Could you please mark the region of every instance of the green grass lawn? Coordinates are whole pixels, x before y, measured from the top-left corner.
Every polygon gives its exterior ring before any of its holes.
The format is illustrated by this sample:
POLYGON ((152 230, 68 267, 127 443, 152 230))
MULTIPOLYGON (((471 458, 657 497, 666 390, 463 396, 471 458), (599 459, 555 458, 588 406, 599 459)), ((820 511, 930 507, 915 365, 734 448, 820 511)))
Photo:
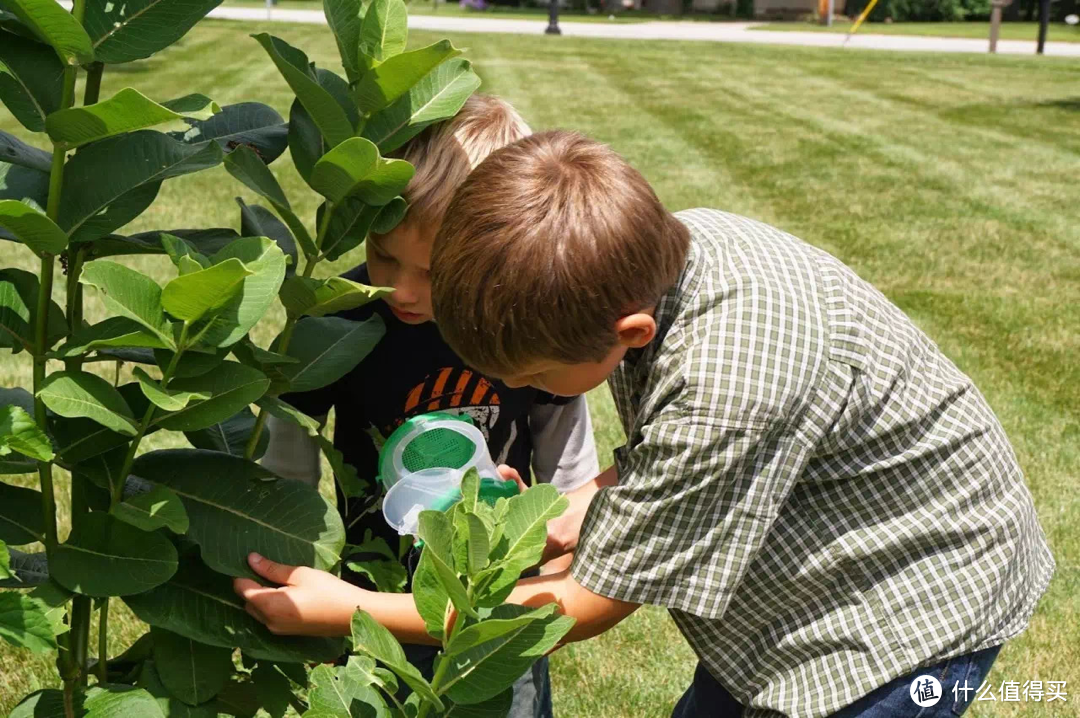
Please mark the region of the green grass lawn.
MULTIPOLYGON (((858 29, 857 34, 913 35, 947 37, 989 39, 989 23, 984 21, 967 22, 941 22, 865 23, 858 29)), ((831 27, 805 22, 775 22, 753 27, 754 31, 791 32, 817 32, 848 33, 853 23, 836 23, 831 27)), ((1035 41, 1038 35, 1038 22, 1005 22, 1001 24, 1000 39, 1035 41)), ((1064 23, 1053 23, 1048 27, 1047 42, 1080 42, 1080 26, 1070 26, 1064 23)))
MULTIPOLYGON (((1009 431, 1060 567, 1027 632, 1003 651, 990 680, 1065 680, 1073 690, 1068 704, 975 703, 974 716, 1070 716, 1080 699, 1080 498, 1075 489, 1080 469, 1080 306, 1077 289, 1080 284, 1080 64, 1049 58, 859 53, 789 47, 601 41, 473 34, 456 37, 485 79, 485 90, 509 97, 536 129, 571 126, 609 142, 640 168, 669 207, 717 206, 777 225, 840 257, 907 311, 979 385, 1009 431)), ((554 702, 560 716, 665 717, 690 677, 694 660, 662 610, 646 610, 600 639, 561 650, 553 659, 554 702)), ((336 66, 334 45, 325 26, 246 25, 206 22, 161 58, 105 72, 104 95, 135 85, 159 100, 199 91, 222 103, 259 99, 285 111, 292 96, 249 32, 270 31, 306 50, 319 65, 336 66)), ((167 182, 157 202, 131 229, 238 225, 234 196, 249 194, 221 169, 167 182)), ((53 682, 50 659, 32 657, 0 645, 0 716, 25 692, 53 682)), ((602 390, 592 397, 602 462, 622 439, 609 396, 602 390)), ((314 198, 284 158, 273 166, 299 215, 311 217, 314 198)), ((114 609, 112 653, 123 649, 142 630, 122 606, 114 609)), ((29 362, 6 354, 0 360, 0 385, 29 384, 29 362)), ((4 243, 4 265, 34 266, 29 252, 4 243)), ((279 310, 257 328, 256 339, 264 346, 283 321, 279 310)), ((165 277, 165 261, 141 258, 132 264, 165 277)), ((355 253, 324 272, 339 271, 361 259, 355 253)), ((437 36, 415 32, 413 43, 431 43, 437 36)), ((0 110, 0 129, 13 130, 11 117, 0 110)), ((102 313, 92 304, 86 318, 96 322, 102 313)), ((160 448, 156 434, 146 448, 160 448)))

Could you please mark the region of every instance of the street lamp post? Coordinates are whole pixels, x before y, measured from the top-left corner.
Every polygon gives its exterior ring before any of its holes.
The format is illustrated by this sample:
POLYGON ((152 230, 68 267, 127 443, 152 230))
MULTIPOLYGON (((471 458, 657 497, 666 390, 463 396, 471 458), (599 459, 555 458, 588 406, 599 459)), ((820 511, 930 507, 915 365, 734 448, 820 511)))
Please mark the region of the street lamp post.
POLYGON ((549 7, 549 24, 545 30, 545 34, 556 35, 561 35, 561 30, 558 25, 558 0, 550 0, 549 7))

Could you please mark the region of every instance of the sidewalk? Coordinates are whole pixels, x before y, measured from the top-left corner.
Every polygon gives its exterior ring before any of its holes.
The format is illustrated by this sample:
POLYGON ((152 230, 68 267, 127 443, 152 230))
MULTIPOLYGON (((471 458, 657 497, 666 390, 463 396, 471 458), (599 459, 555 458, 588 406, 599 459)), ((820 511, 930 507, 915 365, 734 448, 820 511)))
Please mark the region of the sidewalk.
MULTIPOLYGON (((624 24, 582 23, 568 21, 559 23, 564 36, 648 40, 676 40, 826 47, 843 47, 845 35, 831 33, 754 31, 755 23, 655 22, 624 24)), ((928 52, 987 53, 988 43, 985 39, 892 35, 855 34, 847 44, 847 48, 860 49, 928 52)), ((542 34, 547 23, 544 19, 531 20, 425 15, 410 15, 409 28, 445 32, 523 34, 542 34)), ((209 14, 211 18, 251 21, 268 21, 266 9, 243 7, 218 7, 209 14)), ((275 22, 326 24, 321 10, 296 10, 274 9, 269 19, 275 22)), ((1035 41, 1000 40, 997 47, 1000 54, 1035 55, 1035 41)), ((1080 57, 1080 43, 1046 43, 1046 55, 1080 57)))

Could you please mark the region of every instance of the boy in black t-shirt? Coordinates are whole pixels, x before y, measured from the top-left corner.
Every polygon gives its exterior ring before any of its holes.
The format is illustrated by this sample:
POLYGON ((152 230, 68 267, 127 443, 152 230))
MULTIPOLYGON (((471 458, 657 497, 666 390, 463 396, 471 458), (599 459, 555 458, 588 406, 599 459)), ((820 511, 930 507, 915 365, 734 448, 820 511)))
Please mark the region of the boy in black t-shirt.
MULTIPOLYGON (((283 399, 313 417, 324 417, 336 407, 335 446, 370 486, 376 487, 378 449, 396 428, 415 415, 436 411, 467 415, 486 437, 493 461, 513 467, 528 484, 530 475, 567 493, 596 478, 599 470, 585 397, 556 397, 529 387, 512 389, 469 368, 444 342, 432 319, 429 276, 431 245, 455 190, 488 154, 529 134, 529 128, 509 104, 492 96, 474 95, 454 118, 429 128, 405 145, 399 154, 417 168, 405 194, 410 209, 402 223, 386 235, 371 235, 367 242, 367 262, 344 275, 363 284, 393 287, 395 292, 382 300, 339 315, 359 322, 378 312, 386 324, 386 334, 372 352, 349 374, 328 387, 312 392, 287 395, 283 399)), ((317 484, 320 478, 319 447, 299 426, 269 418, 271 442, 261 464, 282 476, 317 484)), ((382 518, 380 491, 347 501, 338 490, 338 501, 350 544, 361 545, 367 533, 384 538, 393 550, 399 547, 399 536, 382 518)), ((511 715, 516 718, 543 718, 552 715, 546 658, 515 684, 511 715)), ((413 663, 430 665, 436 650, 425 646, 406 646, 413 663)), ((344 570, 343 578, 372 589, 364 576, 344 570)))

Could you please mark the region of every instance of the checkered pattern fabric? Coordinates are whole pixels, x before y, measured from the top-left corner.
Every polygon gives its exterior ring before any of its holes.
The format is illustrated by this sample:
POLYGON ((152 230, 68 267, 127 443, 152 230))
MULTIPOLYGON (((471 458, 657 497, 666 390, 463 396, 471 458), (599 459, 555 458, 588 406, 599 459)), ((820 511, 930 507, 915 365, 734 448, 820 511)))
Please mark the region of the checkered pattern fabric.
POLYGON ((693 236, 685 273, 655 309, 660 336, 646 348, 630 353, 609 381, 629 443, 615 453, 620 484, 598 493, 588 513, 571 573, 597 595, 666 607, 704 665, 756 717, 781 715, 819 718, 920 666, 1001 643, 1023 631, 1055 568, 1012 448, 991 409, 973 384, 899 309, 836 258, 770 226, 719 211, 693 210, 678 214, 693 236))

